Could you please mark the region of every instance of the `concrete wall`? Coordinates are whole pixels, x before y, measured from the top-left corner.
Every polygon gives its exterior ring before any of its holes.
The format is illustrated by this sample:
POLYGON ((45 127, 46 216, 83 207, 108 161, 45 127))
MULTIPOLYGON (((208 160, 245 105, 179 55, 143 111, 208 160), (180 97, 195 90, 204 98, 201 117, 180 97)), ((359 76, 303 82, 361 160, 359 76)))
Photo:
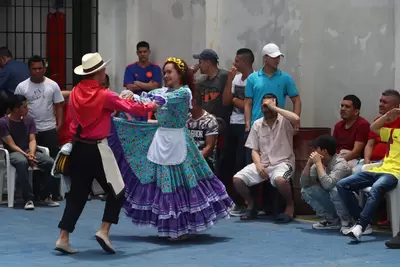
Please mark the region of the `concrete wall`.
POLYGON ((116 1, 111 4, 106 0, 99 0, 99 38, 100 52, 108 54, 116 59, 110 70, 114 76, 116 89, 121 90, 123 71, 126 64, 135 61, 135 44, 141 40, 149 40, 153 51, 153 60, 160 64, 166 57, 176 55, 185 59, 191 64, 195 63, 191 55, 206 47, 215 49, 220 55, 221 67, 229 68, 237 48, 247 47, 253 50, 257 58, 255 67, 260 68, 262 46, 269 42, 276 42, 285 54, 285 58, 281 62, 281 68, 293 76, 300 92, 303 103, 302 126, 314 127, 331 126, 339 119, 339 103, 345 94, 356 94, 362 101, 362 115, 370 120, 377 116, 377 106, 380 93, 384 90, 400 84, 400 78, 395 67, 400 61, 400 55, 395 53, 395 46, 399 46, 400 31, 395 25, 395 12, 400 15, 400 4, 392 0, 338 0, 334 1, 304 0, 151 0, 142 1, 126 0, 116 1))
POLYGON ((158 64, 162 65, 165 59, 171 56, 178 56, 191 61, 192 54, 201 50, 205 47, 206 42, 205 35, 205 0, 148 0, 144 1, 136 0, 121 0, 115 1, 103 0, 99 0, 99 50, 103 56, 113 58, 113 62, 108 69, 111 80, 111 85, 114 91, 120 92, 123 88, 123 76, 126 65, 136 61, 136 44, 140 41, 144 40, 150 43, 152 52, 151 56, 151 60, 158 64))

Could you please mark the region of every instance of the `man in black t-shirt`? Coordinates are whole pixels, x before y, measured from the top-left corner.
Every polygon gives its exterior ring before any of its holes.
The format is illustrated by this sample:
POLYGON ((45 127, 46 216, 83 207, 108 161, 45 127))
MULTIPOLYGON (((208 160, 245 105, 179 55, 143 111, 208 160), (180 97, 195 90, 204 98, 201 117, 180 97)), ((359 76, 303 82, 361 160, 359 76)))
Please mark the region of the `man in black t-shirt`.
MULTIPOLYGON (((218 61, 219 57, 215 51, 210 49, 205 49, 199 54, 193 55, 194 59, 199 59, 198 68, 205 77, 201 78, 196 85, 196 90, 201 94, 203 103, 202 104, 202 108, 219 119, 219 127, 220 131, 218 140, 222 144, 225 137, 225 130, 229 124, 230 117, 232 110, 232 106, 224 106, 222 96, 227 80, 228 74, 227 70, 218 68, 218 61)), ((224 154, 220 149, 220 145, 217 150, 217 165, 216 172, 217 176, 221 176, 221 168, 220 164, 223 160, 224 154)))
POLYGON ((227 80, 228 74, 227 70, 218 68, 218 56, 216 52, 210 49, 205 49, 199 54, 193 55, 194 58, 199 60, 198 67, 201 73, 205 75, 205 77, 203 77, 197 82, 196 86, 196 90, 202 95, 203 101, 202 108, 216 117, 221 118, 224 122, 226 126, 229 122, 230 115, 232 108, 224 106, 222 102, 222 96, 227 80))

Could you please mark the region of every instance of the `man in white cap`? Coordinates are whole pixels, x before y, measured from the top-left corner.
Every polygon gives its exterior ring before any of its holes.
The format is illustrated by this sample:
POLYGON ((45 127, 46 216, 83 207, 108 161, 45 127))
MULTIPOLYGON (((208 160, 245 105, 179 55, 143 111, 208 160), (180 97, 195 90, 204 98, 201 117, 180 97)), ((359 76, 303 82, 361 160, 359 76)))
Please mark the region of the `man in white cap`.
POLYGON ((287 73, 281 71, 278 67, 280 60, 284 55, 276 44, 270 43, 263 47, 262 51, 263 59, 263 67, 259 71, 255 72, 248 77, 245 89, 245 131, 248 133, 255 120, 263 117, 261 106, 262 97, 266 94, 273 94, 277 96, 277 102, 281 108, 285 108, 286 98, 288 95, 293 103, 293 110, 299 117, 301 112, 301 102, 299 94, 295 84, 291 76, 287 73))
POLYGON ((63 216, 58 226, 61 230, 59 238, 56 243, 56 250, 66 254, 74 254, 78 251, 71 247, 68 234, 72 233, 86 203, 94 178, 98 182, 107 195, 105 208, 101 226, 95 236, 97 241, 107 253, 114 254, 115 250, 111 245, 109 238, 110 225, 118 223, 120 210, 124 201, 125 185, 112 151, 108 145, 107 138, 110 134, 111 124, 111 116, 114 111, 120 111, 139 116, 145 116, 151 111, 155 111, 158 106, 154 103, 149 104, 137 103, 123 99, 111 91, 101 86, 105 78, 105 68, 109 61, 104 62, 99 53, 92 53, 82 56, 82 64, 74 69, 75 74, 85 76, 73 89, 69 101, 72 120, 70 126, 70 132, 74 137, 72 144, 72 149, 69 154, 69 174, 71 182, 71 187, 66 200, 66 204, 63 216))
POLYGON ((300 117, 301 109, 301 101, 295 84, 291 76, 287 73, 280 71, 278 67, 280 60, 284 55, 276 44, 270 43, 263 47, 262 51, 263 59, 263 68, 249 76, 247 81, 245 93, 246 98, 245 111, 245 117, 246 129, 248 132, 254 121, 262 117, 263 115, 260 107, 262 96, 268 93, 274 93, 278 98, 278 102, 281 107, 285 107, 286 96, 290 97, 294 106, 293 108, 295 113, 300 117))

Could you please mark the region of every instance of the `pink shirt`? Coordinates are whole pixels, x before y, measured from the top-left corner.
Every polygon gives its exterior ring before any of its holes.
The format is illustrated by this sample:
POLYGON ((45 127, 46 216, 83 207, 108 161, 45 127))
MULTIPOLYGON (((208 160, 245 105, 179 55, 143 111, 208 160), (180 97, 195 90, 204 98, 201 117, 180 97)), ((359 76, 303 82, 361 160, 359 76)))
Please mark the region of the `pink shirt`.
POLYGON ((277 119, 271 128, 262 118, 255 121, 252 127, 247 140, 245 146, 260 153, 261 163, 264 165, 273 166, 282 163, 288 163, 294 166, 295 160, 295 156, 293 150, 293 136, 295 131, 292 125, 289 121, 279 114, 278 113, 277 119))
MULTIPOLYGON (((107 91, 107 97, 101 114, 97 120, 91 125, 85 128, 83 128, 80 134, 80 138, 85 139, 96 140, 100 140, 108 137, 110 133, 111 125, 111 114, 115 111, 120 111, 135 115, 136 116, 146 116, 149 112, 153 110, 153 104, 141 104, 132 102, 127 100, 121 99, 118 95, 111 91, 107 91)), ((70 106, 71 111, 72 121, 70 125, 70 131, 73 136, 75 136, 77 130, 78 124, 75 118, 74 110, 72 106, 70 106)))

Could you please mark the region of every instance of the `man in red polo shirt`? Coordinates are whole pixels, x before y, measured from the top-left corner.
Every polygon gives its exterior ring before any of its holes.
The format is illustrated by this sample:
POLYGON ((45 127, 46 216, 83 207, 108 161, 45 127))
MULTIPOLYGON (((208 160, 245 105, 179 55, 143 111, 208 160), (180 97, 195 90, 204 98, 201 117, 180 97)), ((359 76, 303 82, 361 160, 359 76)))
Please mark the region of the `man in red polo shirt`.
POLYGON ((361 102, 357 96, 353 95, 347 95, 342 99, 340 113, 342 120, 335 124, 333 135, 337 143, 337 153, 347 160, 347 161, 352 168, 356 167, 360 158, 362 158, 364 149, 367 142, 370 129, 370 123, 362 117, 360 116, 361 102))

